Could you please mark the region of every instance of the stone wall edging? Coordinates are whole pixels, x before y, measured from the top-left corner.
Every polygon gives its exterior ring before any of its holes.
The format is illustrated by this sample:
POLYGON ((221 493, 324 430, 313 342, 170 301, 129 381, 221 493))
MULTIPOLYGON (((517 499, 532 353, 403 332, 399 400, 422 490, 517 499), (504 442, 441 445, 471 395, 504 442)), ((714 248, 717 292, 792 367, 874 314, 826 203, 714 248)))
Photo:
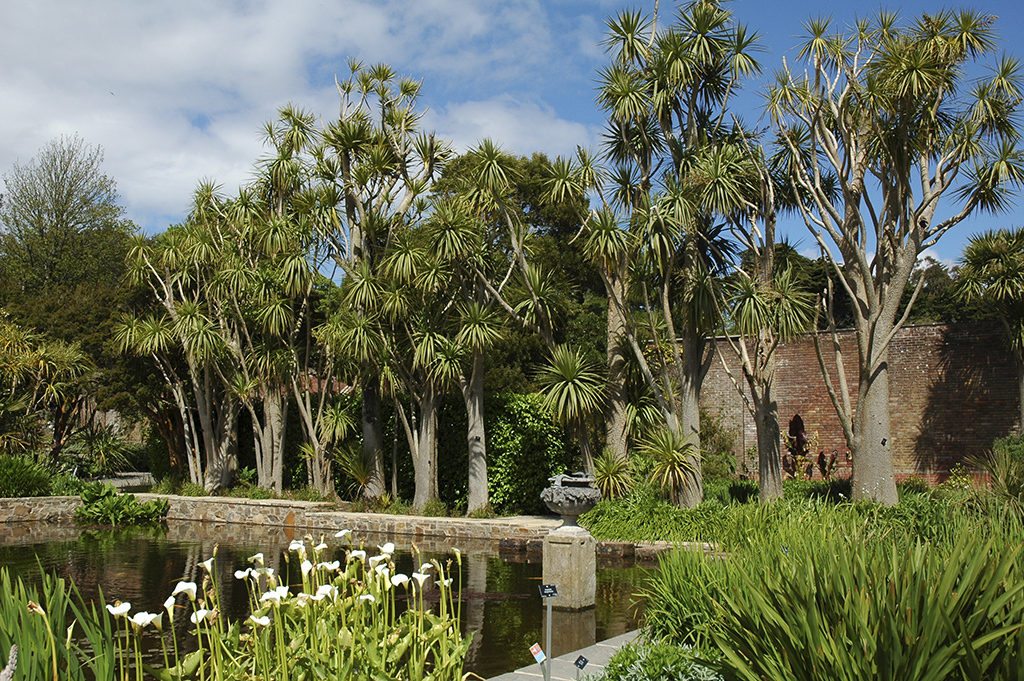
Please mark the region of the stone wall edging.
MULTIPOLYGON (((539 538, 558 525, 559 520, 546 518, 492 519, 449 518, 345 512, 333 510, 333 504, 326 502, 301 502, 285 500, 256 500, 220 497, 189 497, 143 493, 135 495, 141 502, 164 497, 169 503, 168 520, 185 520, 225 524, 243 524, 272 526, 332 535, 342 529, 351 529, 355 534, 378 533, 398 536, 498 540, 507 537, 539 538)), ((75 511, 82 503, 78 497, 0 498, 0 523, 73 519, 75 511)))

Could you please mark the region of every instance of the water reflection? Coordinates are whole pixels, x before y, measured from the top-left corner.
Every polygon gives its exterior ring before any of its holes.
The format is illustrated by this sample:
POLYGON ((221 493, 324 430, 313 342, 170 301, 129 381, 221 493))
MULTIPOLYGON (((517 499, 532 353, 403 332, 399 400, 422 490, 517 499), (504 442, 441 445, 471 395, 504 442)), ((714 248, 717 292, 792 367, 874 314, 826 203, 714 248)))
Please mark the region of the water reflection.
MULTIPOLYGON (((130 601, 134 610, 158 611, 179 580, 202 582, 203 574, 200 563, 211 556, 218 545, 216 568, 222 606, 229 617, 241 619, 248 615, 246 585, 234 577, 234 571, 246 565, 249 556, 262 551, 267 564, 294 584, 301 584, 301 573, 294 553, 288 561, 287 547, 297 533, 288 529, 171 521, 164 530, 84 530, 73 525, 46 523, 0 524, 0 563, 30 581, 35 579, 40 564, 44 570, 74 581, 87 600, 130 601)), ((524 560, 525 553, 504 561, 494 542, 457 542, 463 553, 462 617, 464 633, 475 632, 465 669, 486 678, 532 663, 529 645, 544 641, 544 612, 537 588, 541 580, 541 563, 524 560)), ((551 653, 559 655, 638 627, 639 611, 631 606, 632 596, 645 579, 645 570, 634 568, 598 570, 596 608, 574 613, 555 612, 551 653)), ((414 544, 420 555, 414 558, 409 538, 369 535, 354 539, 371 554, 389 540, 397 545, 396 569, 409 575, 430 559, 453 560, 449 541, 419 538, 414 544)), ((327 537, 328 548, 323 560, 344 559, 345 541, 327 537)), ((189 628, 188 611, 180 607, 175 617, 179 632, 189 628)))

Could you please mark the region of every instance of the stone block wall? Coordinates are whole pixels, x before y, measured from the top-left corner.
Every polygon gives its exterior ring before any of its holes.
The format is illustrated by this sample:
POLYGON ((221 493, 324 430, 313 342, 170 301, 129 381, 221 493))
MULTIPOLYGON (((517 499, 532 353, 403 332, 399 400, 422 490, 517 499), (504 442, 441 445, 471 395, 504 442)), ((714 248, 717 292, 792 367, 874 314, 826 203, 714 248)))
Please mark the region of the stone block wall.
MULTIPOLYGON (((980 454, 989 449, 993 440, 1015 431, 1019 410, 1016 365, 1004 345, 997 325, 959 325, 921 325, 904 327, 891 343, 889 357, 891 429, 897 480, 916 474, 934 484, 947 478, 949 470, 967 456, 980 454)), ((818 447, 811 453, 839 451, 840 475, 849 475, 850 465, 845 438, 824 384, 811 335, 778 347, 777 392, 781 426, 784 434, 793 415, 800 413, 809 436, 817 435, 818 447)), ((736 433, 735 453, 741 472, 745 463, 749 471, 756 474, 756 434, 753 420, 721 365, 717 360, 706 379, 701 404, 709 412, 721 414, 724 425, 736 433), (753 459, 745 453, 754 447, 753 459)), ((851 402, 855 405, 858 377, 855 333, 851 330, 839 332, 851 402)), ((838 390, 831 339, 824 333, 820 337, 824 358, 838 390)), ((734 378, 743 383, 741 370, 730 349, 724 348, 734 378)))

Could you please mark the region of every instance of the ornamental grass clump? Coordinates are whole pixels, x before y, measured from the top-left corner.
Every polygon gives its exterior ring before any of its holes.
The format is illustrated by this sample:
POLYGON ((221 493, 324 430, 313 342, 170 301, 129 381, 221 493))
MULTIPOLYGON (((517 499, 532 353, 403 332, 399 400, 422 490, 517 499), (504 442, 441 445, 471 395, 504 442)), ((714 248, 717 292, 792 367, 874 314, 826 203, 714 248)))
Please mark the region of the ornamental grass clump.
POLYGON ((953 679, 1010 678, 1024 666, 1024 573, 1020 525, 999 527, 958 521, 958 538, 928 543, 850 514, 826 511, 822 522, 813 524, 776 518, 776 531, 754 535, 746 546, 736 541, 725 559, 711 559, 699 553, 679 551, 662 561, 662 568, 646 591, 647 635, 652 639, 694 644, 704 661, 728 678, 778 681, 824 679, 953 679))

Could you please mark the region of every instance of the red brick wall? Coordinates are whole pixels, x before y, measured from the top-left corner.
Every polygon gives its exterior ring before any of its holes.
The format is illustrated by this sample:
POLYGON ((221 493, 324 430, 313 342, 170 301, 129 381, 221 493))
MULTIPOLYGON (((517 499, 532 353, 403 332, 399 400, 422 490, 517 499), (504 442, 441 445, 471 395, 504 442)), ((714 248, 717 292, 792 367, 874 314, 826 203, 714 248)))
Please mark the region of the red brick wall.
MULTIPOLYGON (((966 456, 986 452, 994 439, 1008 434, 1016 427, 1019 411, 1016 367, 1003 342, 998 327, 987 325, 923 325, 906 327, 893 339, 889 354, 891 441, 898 480, 914 474, 935 483, 947 478, 949 469, 966 456)), ((818 446, 813 452, 838 450, 841 475, 849 474, 848 448, 819 369, 811 335, 780 346, 777 352, 777 397, 783 433, 794 415, 800 413, 809 437, 817 434, 818 446)), ((705 381, 701 401, 707 411, 720 414, 724 425, 736 433, 735 451, 741 473, 745 462, 749 471, 756 474, 756 450, 751 459, 744 454, 757 445, 753 420, 718 359, 705 381)), ((858 381, 855 336, 853 330, 839 332, 851 401, 855 406, 858 381)), ((833 383, 839 389, 829 336, 823 333, 820 338, 833 383)), ((734 377, 746 387, 736 357, 725 341, 719 341, 734 377)))

